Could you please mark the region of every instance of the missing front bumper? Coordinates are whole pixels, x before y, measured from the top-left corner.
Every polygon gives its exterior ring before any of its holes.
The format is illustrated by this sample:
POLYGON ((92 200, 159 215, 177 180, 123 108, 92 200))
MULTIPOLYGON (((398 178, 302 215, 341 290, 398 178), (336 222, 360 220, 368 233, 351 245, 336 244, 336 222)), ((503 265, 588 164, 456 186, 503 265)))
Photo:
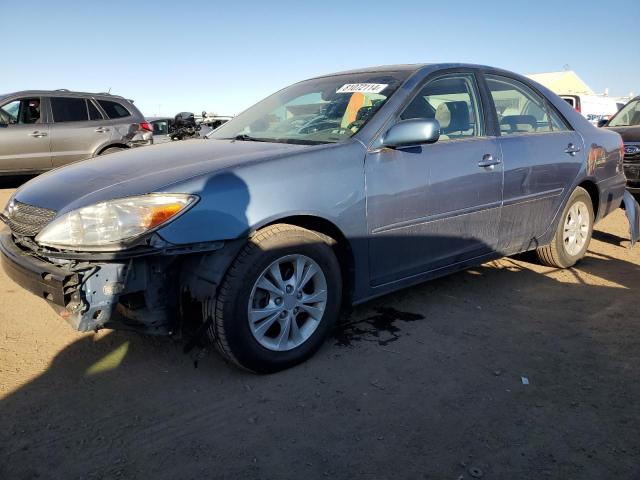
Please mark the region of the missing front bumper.
POLYGON ((2 233, 0 238, 1 264, 7 276, 27 290, 39 297, 53 304, 73 308, 80 303, 80 298, 76 292, 80 281, 78 273, 44 261, 28 254, 15 245, 10 234, 2 233))
POLYGON ((3 232, 0 236, 0 257, 3 269, 11 279, 24 288, 44 300, 77 331, 85 332, 108 328, 134 330, 154 334, 172 334, 176 299, 171 264, 175 257, 149 256, 110 262, 72 262, 56 264, 37 257, 31 252, 16 245, 11 234, 3 232))

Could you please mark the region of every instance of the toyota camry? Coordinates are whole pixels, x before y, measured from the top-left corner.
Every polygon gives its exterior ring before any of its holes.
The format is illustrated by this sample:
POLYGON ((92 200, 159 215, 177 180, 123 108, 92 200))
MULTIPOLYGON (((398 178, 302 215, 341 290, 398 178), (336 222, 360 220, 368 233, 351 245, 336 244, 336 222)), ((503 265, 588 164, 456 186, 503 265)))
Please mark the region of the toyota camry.
MULTIPOLYGON (((200 140, 173 143, 126 151, 65 166, 33 179, 17 190, 1 215, 7 226, 0 238, 0 254, 5 271, 15 281, 50 304, 74 328, 82 332, 114 327, 155 334, 177 334, 187 322, 212 341, 229 361, 254 372, 271 372, 290 367, 310 357, 330 334, 341 308, 502 256, 533 250, 544 265, 569 268, 586 254, 594 224, 620 206, 625 190, 622 143, 618 133, 595 127, 550 90, 522 76, 495 68, 458 63, 376 67, 323 76, 296 83, 266 98, 200 140)), ((634 204, 626 209, 637 217, 634 204)))

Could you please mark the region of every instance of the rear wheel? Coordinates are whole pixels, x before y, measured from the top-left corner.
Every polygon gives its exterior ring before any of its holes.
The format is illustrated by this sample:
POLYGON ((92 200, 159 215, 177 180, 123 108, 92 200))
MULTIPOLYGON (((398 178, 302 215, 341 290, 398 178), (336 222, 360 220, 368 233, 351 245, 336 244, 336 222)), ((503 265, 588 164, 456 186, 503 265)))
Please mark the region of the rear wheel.
POLYGON ((594 213, 591 199, 587 191, 578 186, 572 194, 564 210, 553 239, 549 245, 537 249, 538 259, 545 265, 560 268, 567 268, 572 266, 585 255, 591 239, 594 220, 594 213))
POLYGON ((118 147, 111 147, 106 149, 100 153, 101 156, 104 155, 108 154, 113 153, 124 150, 124 148, 118 147))
POLYGON ((309 358, 321 345, 330 332, 338 315, 342 291, 340 268, 332 248, 332 239, 321 234, 292 225, 278 224, 263 229, 251 238, 231 266, 220 287, 217 300, 204 303, 204 318, 215 318, 207 334, 225 357, 244 368, 259 373, 268 373, 291 367, 309 358))

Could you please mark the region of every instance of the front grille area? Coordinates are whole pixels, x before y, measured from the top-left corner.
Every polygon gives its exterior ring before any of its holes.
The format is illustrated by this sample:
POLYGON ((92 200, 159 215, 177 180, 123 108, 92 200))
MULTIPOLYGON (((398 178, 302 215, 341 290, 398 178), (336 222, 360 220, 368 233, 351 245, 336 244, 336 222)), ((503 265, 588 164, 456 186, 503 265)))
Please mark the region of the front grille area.
POLYGON ((640 143, 627 143, 625 144, 624 163, 640 163, 640 143), (628 152, 632 149, 634 153, 628 152))
POLYGON ((624 172, 627 179, 628 180, 634 180, 636 181, 640 179, 640 164, 625 164, 624 167, 624 172))
POLYGON ((56 215, 56 211, 44 208, 29 205, 13 200, 7 207, 2 215, 2 219, 8 226, 13 234, 20 236, 24 236, 35 237, 56 215))

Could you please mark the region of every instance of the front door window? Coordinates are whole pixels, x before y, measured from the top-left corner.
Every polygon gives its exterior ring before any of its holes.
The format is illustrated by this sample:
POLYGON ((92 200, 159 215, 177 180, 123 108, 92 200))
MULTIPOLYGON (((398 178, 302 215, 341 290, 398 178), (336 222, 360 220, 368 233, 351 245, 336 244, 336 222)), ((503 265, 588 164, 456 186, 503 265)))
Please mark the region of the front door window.
POLYGON ((17 99, 5 104, 0 107, 0 123, 11 125, 16 124, 31 124, 42 123, 41 108, 41 103, 40 98, 36 97, 31 98, 17 99))
POLYGON ((440 141, 482 136, 484 132, 481 117, 481 110, 473 74, 452 74, 437 78, 429 82, 408 105, 400 116, 402 120, 418 118, 434 119, 439 122, 441 129, 440 141))

